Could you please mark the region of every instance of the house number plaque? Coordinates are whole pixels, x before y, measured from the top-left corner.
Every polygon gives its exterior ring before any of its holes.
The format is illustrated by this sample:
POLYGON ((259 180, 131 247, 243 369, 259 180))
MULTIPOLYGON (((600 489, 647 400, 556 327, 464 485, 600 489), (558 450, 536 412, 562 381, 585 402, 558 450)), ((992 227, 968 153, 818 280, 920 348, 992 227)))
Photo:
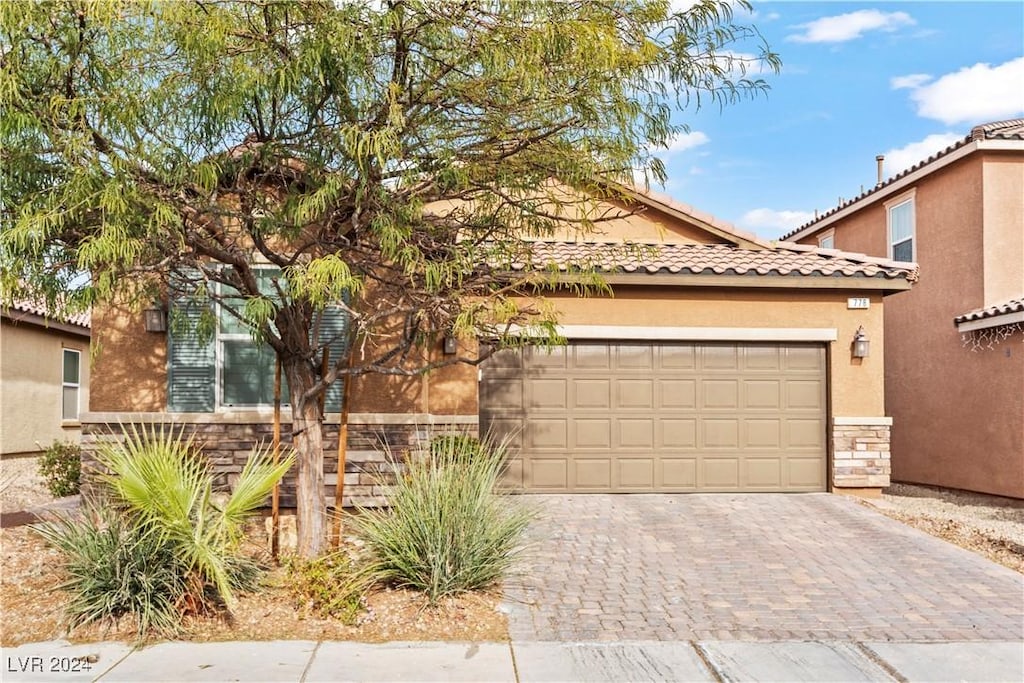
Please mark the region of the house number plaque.
POLYGON ((847 308, 850 309, 868 309, 870 306, 870 299, 866 297, 848 297, 847 308))

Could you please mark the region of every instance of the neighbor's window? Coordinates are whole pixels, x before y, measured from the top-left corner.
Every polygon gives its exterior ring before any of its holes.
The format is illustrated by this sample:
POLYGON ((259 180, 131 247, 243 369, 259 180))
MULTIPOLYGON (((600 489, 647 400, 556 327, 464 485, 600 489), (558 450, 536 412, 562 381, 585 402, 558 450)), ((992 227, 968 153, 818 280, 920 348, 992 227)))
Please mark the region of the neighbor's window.
MULTIPOLYGON (((276 356, 269 344, 255 342, 248 327, 230 312, 226 306, 220 306, 218 314, 217 347, 218 405, 235 407, 272 405, 273 397, 276 356)), ((256 274, 260 292, 272 298, 276 298, 276 292, 272 280, 280 275, 280 271, 275 268, 258 269, 256 274)), ((287 382, 282 378, 282 404, 288 404, 287 382)), ((240 313, 245 301, 239 297, 237 306, 231 306, 240 313)))
POLYGON ((818 247, 822 249, 834 249, 834 232, 830 231, 819 238, 818 243, 818 247))
POLYGON ((79 420, 80 385, 80 360, 81 354, 78 350, 68 349, 63 349, 62 386, 62 420, 79 420))
POLYGON ((915 231, 915 208, 913 196, 888 204, 888 219, 890 247, 889 252, 889 257, 898 261, 913 261, 915 257, 915 247, 914 243, 915 231))

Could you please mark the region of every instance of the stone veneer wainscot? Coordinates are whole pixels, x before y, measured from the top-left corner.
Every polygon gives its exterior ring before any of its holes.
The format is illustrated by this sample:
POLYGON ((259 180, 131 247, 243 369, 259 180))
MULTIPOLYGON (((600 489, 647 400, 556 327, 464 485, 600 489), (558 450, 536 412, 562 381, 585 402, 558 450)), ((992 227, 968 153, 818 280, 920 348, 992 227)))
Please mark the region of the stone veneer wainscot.
MULTIPOLYGON (((85 413, 82 418, 83 474, 83 493, 95 492, 97 470, 95 457, 96 443, 111 439, 120 440, 132 424, 156 425, 183 429, 186 438, 192 434, 212 464, 219 489, 232 487, 254 447, 261 442, 269 446, 272 442, 273 427, 271 414, 263 411, 238 411, 219 413, 85 413)), ((344 506, 378 506, 386 504, 386 484, 395 471, 389 455, 403 461, 409 454, 422 450, 434 435, 452 432, 478 434, 478 416, 413 414, 353 414, 349 418, 349 434, 344 476, 344 506)), ((325 494, 328 505, 333 506, 337 476, 337 452, 338 418, 336 414, 327 416, 324 426, 325 494)), ((281 491, 281 507, 295 507, 295 475, 293 471, 285 479, 281 491)), ((281 440, 283 446, 291 445, 290 414, 282 411, 281 440)))
POLYGON ((833 487, 838 488, 883 488, 890 485, 891 466, 890 447, 890 437, 892 418, 888 417, 833 417, 832 440, 833 457, 832 464, 833 487))

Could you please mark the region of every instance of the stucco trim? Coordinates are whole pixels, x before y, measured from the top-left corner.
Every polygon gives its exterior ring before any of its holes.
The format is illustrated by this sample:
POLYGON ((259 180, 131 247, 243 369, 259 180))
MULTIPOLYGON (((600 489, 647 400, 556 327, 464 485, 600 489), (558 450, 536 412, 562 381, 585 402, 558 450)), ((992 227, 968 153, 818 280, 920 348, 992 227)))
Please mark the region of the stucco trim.
POLYGON ((714 327, 655 327, 600 325, 562 325, 557 328, 560 335, 570 339, 648 340, 661 341, 813 341, 820 342, 837 340, 837 328, 768 328, 714 327))
MULTIPOLYGON (((80 421, 84 424, 123 424, 134 423, 157 424, 245 424, 269 422, 273 417, 273 411, 269 409, 248 409, 244 410, 222 410, 212 413, 129 412, 89 412, 81 414, 80 421)), ((440 415, 424 413, 350 413, 349 418, 349 425, 477 425, 479 420, 477 415, 440 415)), ((330 413, 325 416, 324 423, 337 424, 340 418, 339 413, 330 413)), ((281 412, 281 420, 286 423, 291 421, 291 411, 284 408, 281 412)))
POLYGON ((892 426, 893 422, 892 417, 838 417, 833 417, 833 425, 838 426, 892 426))
POLYGON ((998 326, 1024 322, 1024 311, 1017 311, 995 316, 974 320, 967 321, 957 324, 957 330, 963 333, 983 329, 987 329, 998 326))

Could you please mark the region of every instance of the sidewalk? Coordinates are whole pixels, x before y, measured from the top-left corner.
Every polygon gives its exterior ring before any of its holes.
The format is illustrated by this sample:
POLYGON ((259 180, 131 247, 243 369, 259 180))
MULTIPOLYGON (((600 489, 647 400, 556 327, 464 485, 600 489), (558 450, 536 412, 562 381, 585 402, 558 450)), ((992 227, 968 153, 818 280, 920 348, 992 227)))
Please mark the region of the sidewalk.
POLYGON ((632 641, 612 643, 477 643, 401 642, 380 644, 296 641, 199 643, 168 642, 137 650, 123 643, 69 644, 62 640, 3 649, 2 681, 348 681, 868 681, 1024 681, 1024 643, 991 641, 947 643, 898 643, 702 641, 696 642, 632 641))

